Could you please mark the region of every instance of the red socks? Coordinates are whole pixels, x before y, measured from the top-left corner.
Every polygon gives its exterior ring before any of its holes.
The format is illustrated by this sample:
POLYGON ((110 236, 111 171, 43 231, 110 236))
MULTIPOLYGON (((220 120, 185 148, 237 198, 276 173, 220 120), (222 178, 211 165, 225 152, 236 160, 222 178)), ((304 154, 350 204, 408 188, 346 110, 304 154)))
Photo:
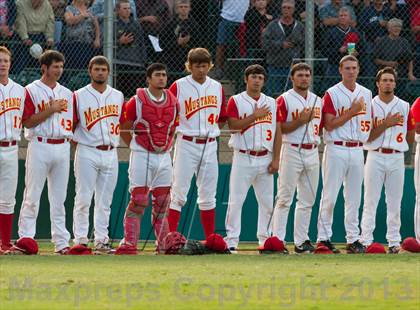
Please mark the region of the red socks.
POLYGON ((169 209, 168 219, 169 227, 170 232, 174 232, 177 231, 178 226, 180 218, 181 213, 179 211, 171 209, 169 209))
POLYGON ((14 214, 0 214, 0 233, 2 244, 2 249, 4 250, 9 248, 11 244, 10 242, 11 238, 12 231, 13 219, 14 214))
POLYGON ((204 233, 206 238, 210 235, 214 233, 215 227, 215 209, 210 209, 212 210, 201 210, 200 214, 201 218, 201 222, 203 227, 204 233))

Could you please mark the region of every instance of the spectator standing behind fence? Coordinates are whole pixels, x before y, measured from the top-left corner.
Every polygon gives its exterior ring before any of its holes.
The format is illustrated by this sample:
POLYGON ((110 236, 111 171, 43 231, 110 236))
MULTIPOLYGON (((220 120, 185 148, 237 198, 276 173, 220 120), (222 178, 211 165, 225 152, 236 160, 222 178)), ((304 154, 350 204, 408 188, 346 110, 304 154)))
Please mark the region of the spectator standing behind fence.
POLYGON ((377 40, 374 51, 374 60, 380 69, 387 67, 392 67, 397 71, 398 80, 396 93, 403 95, 402 92, 405 88, 406 84, 406 80, 403 79, 415 80, 416 78, 413 72, 413 55, 410 44, 407 39, 401 37, 400 35, 402 27, 402 21, 398 19, 394 18, 387 23, 388 33, 389 34, 377 40))
POLYGON ((273 16, 267 13, 267 6, 268 0, 252 0, 251 3, 252 6, 248 10, 245 15, 246 35, 246 48, 248 57, 265 57, 264 53, 257 51, 252 52, 250 49, 257 50, 262 50, 262 34, 271 20, 273 19, 273 16))
POLYGON ((34 43, 38 43, 46 47, 52 47, 54 43, 54 14, 51 6, 48 0, 21 0, 16 2, 17 10, 17 15, 15 25, 15 30, 22 42, 18 52, 14 54, 15 60, 13 67, 13 73, 20 73, 27 65, 34 66, 36 65, 35 59, 29 55, 29 47, 34 43))
POLYGON ((268 66, 269 76, 266 93, 272 96, 283 91, 285 85, 292 61, 295 58, 300 58, 304 44, 304 27, 302 23, 293 18, 295 4, 294 0, 283 0, 281 17, 272 21, 267 27, 267 28, 263 35, 263 47, 266 53, 266 62, 268 66))
POLYGON ((54 43, 57 44, 61 42, 64 19, 65 10, 67 5, 65 0, 49 0, 50 3, 54 13, 55 21, 54 39, 54 43))
MULTIPOLYGON (((328 30, 325 37, 325 42, 323 48, 324 53, 328 58, 327 77, 335 76, 339 77, 339 63, 342 57, 348 54, 358 57, 360 54, 362 47, 362 36, 356 29, 351 26, 351 13, 348 7, 345 6, 339 9, 339 21, 338 25, 328 30)), ((330 79, 328 84, 332 84, 330 79)))
POLYGON ((147 59, 146 48, 143 30, 138 20, 133 17, 131 13, 131 8, 129 0, 118 0, 116 6, 117 19, 115 27, 117 48, 115 57, 117 65, 117 89, 123 92, 123 93, 126 98, 131 96, 134 94, 137 87, 143 83, 142 76, 139 72, 129 72, 144 69, 147 59))
POLYGON ((162 60, 168 67, 170 71, 184 71, 185 67, 185 60, 187 57, 189 50, 197 46, 199 37, 199 27, 195 20, 189 15, 191 10, 190 0, 175 0, 175 16, 169 24, 161 31, 160 37, 160 45, 163 50, 162 55, 162 60))
POLYGON ((94 55, 100 46, 100 32, 98 20, 90 11, 85 0, 73 0, 72 5, 67 6, 66 11, 64 16, 66 25, 66 29, 65 42, 63 51, 66 57, 68 67, 76 69, 86 68, 89 61, 94 55))
MULTIPOLYGON (((104 0, 95 0, 90 8, 90 12, 91 11, 93 15, 97 17, 100 24, 103 22, 105 11, 105 5, 104 0)), ((130 7, 131 13, 135 20, 136 19, 137 19, 136 5, 135 0, 129 0, 130 7)), ((118 0, 114 0, 112 1, 113 7, 116 7, 118 0)))
POLYGON ((408 6, 406 3, 400 3, 399 1, 395 0, 388 0, 388 4, 386 5, 389 10, 390 14, 390 18, 396 18, 402 20, 403 26, 401 36, 407 38, 407 40, 411 41, 413 39, 412 35, 410 31, 410 14, 408 6))
MULTIPOLYGON (((338 12, 339 14, 339 9, 344 6, 342 0, 331 0, 331 3, 319 9, 319 16, 322 22, 323 26, 328 27, 334 27, 338 25, 339 21, 338 12)), ((351 26, 355 27, 357 22, 357 19, 353 9, 351 6, 345 6, 348 7, 351 13, 351 26)))
POLYGON ((348 5, 352 7, 355 13, 357 20, 360 21, 361 15, 364 9, 370 5, 370 0, 352 0, 347 2, 349 3, 348 5))
MULTIPOLYGON (((217 43, 215 63, 215 68, 212 70, 211 75, 214 79, 219 79, 223 78, 224 65, 227 48, 232 45, 233 42, 237 42, 235 36, 241 23, 244 22, 244 17, 249 6, 249 0, 222 0, 223 4, 220 16, 220 21, 218 25, 217 38, 217 43)), ((239 57, 239 50, 237 55, 231 55, 234 57, 239 57)))
POLYGON ((385 6, 383 0, 373 0, 371 5, 365 8, 362 12, 360 22, 360 28, 365 32, 366 44, 366 48, 367 56, 361 60, 363 69, 364 75, 370 76, 374 76, 377 72, 377 68, 373 61, 373 51, 377 40, 381 37, 387 34, 386 27, 388 21, 391 17, 391 12, 388 7, 385 6))
MULTIPOLYGON (((138 17, 147 39, 149 35, 157 37, 166 24, 170 22, 170 14, 168 5, 165 0, 137 0, 136 6, 138 17)), ((155 51, 149 40, 147 40, 147 52, 150 62, 156 62, 159 57, 159 53, 155 51)))
POLYGON ((0 42, 6 42, 12 38, 14 33, 14 29, 13 28, 16 18, 16 5, 15 1, 1 0, 0 1, 0 42))
POLYGON ((420 76, 420 2, 417 6, 417 7, 413 6, 411 13, 411 29, 412 31, 415 35, 415 49, 416 53, 415 68, 415 75, 420 76))

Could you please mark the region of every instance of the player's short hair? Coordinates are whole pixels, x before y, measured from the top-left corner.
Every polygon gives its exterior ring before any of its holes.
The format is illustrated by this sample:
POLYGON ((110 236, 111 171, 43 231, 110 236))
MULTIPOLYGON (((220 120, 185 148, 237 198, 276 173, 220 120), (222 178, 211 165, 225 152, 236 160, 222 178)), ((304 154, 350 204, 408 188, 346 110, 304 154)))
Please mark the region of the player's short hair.
POLYGON ((309 71, 312 76, 312 70, 310 66, 306 63, 301 62, 293 65, 290 74, 290 76, 294 76, 294 74, 298 71, 309 71))
POLYGON ((0 46, 0 53, 6 54, 10 57, 10 61, 12 58, 12 54, 10 50, 4 46, 0 46))
POLYGON ((212 58, 210 53, 207 49, 203 48, 194 48, 189 51, 186 64, 185 64, 187 71, 190 71, 190 69, 193 64, 197 64, 208 63, 211 67, 213 66, 212 62, 212 58))
POLYGON ((39 59, 40 66, 45 65, 47 66, 47 68, 53 64, 55 62, 65 62, 65 58, 63 54, 57 51, 53 50, 46 50, 46 51, 42 53, 39 59))
POLYGON ((342 57, 339 63, 339 67, 341 68, 343 66, 344 62, 351 61, 356 62, 359 68, 359 62, 357 58, 355 56, 351 55, 347 55, 343 57, 342 57))
POLYGON ((105 56, 99 55, 98 56, 94 56, 89 62, 88 68, 90 72, 92 68, 95 65, 103 65, 107 66, 108 71, 110 71, 110 65, 108 60, 105 56))
POLYGON ((384 68, 378 71, 376 75, 375 81, 378 82, 379 82, 383 74, 392 74, 394 76, 395 82, 397 79, 397 72, 391 67, 384 67, 384 68))
POLYGON ((264 79, 265 81, 267 77, 267 73, 264 67, 258 64, 254 64, 249 66, 245 69, 244 74, 246 80, 248 79, 249 75, 254 74, 260 74, 264 75, 264 79))
POLYGON ((121 5, 122 4, 126 3, 130 4, 130 1, 128 0, 118 0, 117 3, 116 1, 115 10, 119 10, 121 5))
POLYGON ((161 63, 153 63, 147 67, 146 72, 146 76, 147 78, 151 78, 153 73, 156 71, 163 71, 167 72, 167 66, 165 64, 161 63))

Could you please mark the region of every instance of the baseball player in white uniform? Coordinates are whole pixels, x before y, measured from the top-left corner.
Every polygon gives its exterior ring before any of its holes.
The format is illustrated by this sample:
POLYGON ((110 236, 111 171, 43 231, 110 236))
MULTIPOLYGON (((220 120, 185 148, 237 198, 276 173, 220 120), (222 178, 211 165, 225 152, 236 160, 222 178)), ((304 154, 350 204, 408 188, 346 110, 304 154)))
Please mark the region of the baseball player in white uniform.
POLYGON ((22 121, 25 128, 25 138, 29 141, 26 160, 25 186, 24 197, 20 213, 18 234, 20 238, 26 237, 34 238, 36 231, 36 222, 41 194, 46 180, 48 185, 48 195, 50 206, 51 232, 56 254, 67 254, 70 236, 65 224, 65 210, 64 203, 66 199, 70 160, 70 147, 69 140, 73 137, 74 114, 72 102, 72 92, 57 82, 63 73, 64 57, 60 52, 50 50, 42 54, 40 58, 42 77, 27 86, 24 111, 22 121))
POLYGON ((416 192, 416 199, 414 215, 414 222, 415 238, 417 242, 417 249, 420 249, 420 97, 418 97, 414 103, 411 109, 412 113, 415 123, 415 140, 417 144, 416 148, 415 159, 415 163, 414 180, 416 192))
POLYGON ((149 66, 146 72, 148 88, 138 88, 136 94, 124 106, 121 137, 130 146, 131 152, 129 167, 129 174, 131 199, 127 207, 124 219, 124 238, 115 254, 136 254, 141 221, 145 209, 149 206, 149 194, 152 193, 152 222, 158 246, 158 252, 162 248, 163 240, 169 232, 167 213, 170 200, 170 191, 172 180, 172 162, 170 154, 178 120, 179 103, 172 93, 165 89, 167 82, 167 70, 165 64, 155 63, 149 66))
POLYGON ((249 188, 253 186, 258 203, 258 221, 257 236, 260 246, 263 246, 271 231, 271 220, 273 211, 274 189, 274 181, 273 174, 278 171, 281 142, 281 130, 279 121, 280 117, 275 100, 261 92, 267 76, 265 69, 259 65, 250 65, 245 71, 246 90, 230 98, 228 103, 227 112, 229 128, 233 131, 228 145, 233 148, 234 152, 230 177, 230 191, 225 223, 227 236, 225 240, 231 252, 237 251, 241 229, 241 216, 243 204, 246 198, 249 188))
POLYGON ((281 115, 282 139, 283 143, 280 158, 281 173, 279 175, 277 197, 273 219, 273 232, 281 241, 285 240, 287 222, 290 208, 297 187, 297 199, 294 220, 294 233, 295 253, 311 253, 315 250, 309 239, 308 234, 312 208, 315 202, 319 178, 319 154, 317 146, 320 142, 321 99, 309 90, 311 78, 311 67, 304 63, 298 63, 291 68, 291 80, 293 84, 293 88, 281 95, 277 100, 281 115))
POLYGON ((177 140, 175 144, 173 180, 171 191, 171 200, 169 214, 169 224, 171 232, 177 230, 182 208, 187 200, 187 196, 191 183, 192 176, 196 174, 196 182, 198 190, 198 202, 204 233, 206 238, 214 232, 215 226, 215 220, 216 194, 218 175, 217 146, 216 138, 220 135, 220 128, 224 123, 226 116, 225 100, 223 89, 220 83, 208 77, 207 75, 212 66, 211 55, 205 48, 196 48, 189 51, 187 62, 187 68, 191 74, 174 82, 169 89, 177 98, 180 104, 180 117, 177 129, 177 140))
POLYGON ((78 143, 75 155, 74 171, 76 182, 76 193, 73 217, 74 244, 79 245, 88 245, 89 213, 92 197, 95 194, 94 213, 94 245, 97 252, 106 253, 110 251, 108 230, 112 199, 118 176, 118 163, 117 148, 120 136, 120 119, 124 98, 121 92, 107 85, 110 69, 108 60, 102 56, 96 56, 91 59, 89 64, 90 84, 74 92, 74 102, 77 120, 73 140, 78 143))
POLYGON ((11 239, 15 200, 18 177, 18 141, 20 141, 22 128, 22 117, 24 106, 25 92, 24 88, 9 78, 9 74, 11 63, 11 53, 6 47, 0 47, 0 238, 0 254, 4 251, 11 249, 11 239))
POLYGON ((364 146, 368 151, 364 174, 364 204, 361 225, 362 232, 361 237, 363 245, 367 247, 373 243, 373 234, 375 227, 377 206, 380 200, 383 184, 385 189, 387 212, 387 232, 386 237, 389 247, 388 254, 399 254, 401 238, 400 232, 401 220, 401 201, 403 196, 405 167, 404 162, 404 152, 408 151, 409 146, 414 140, 414 122, 409 103, 394 95, 396 84, 396 73, 393 68, 388 67, 379 71, 376 77, 376 84, 378 88, 378 95, 373 99, 372 104, 373 126, 368 141, 364 146))
POLYGON ((347 245, 347 253, 362 253, 366 250, 359 240, 359 211, 363 178, 364 159, 363 152, 363 144, 367 141, 372 127, 371 110, 372 95, 370 90, 356 83, 359 71, 358 59, 351 55, 347 55, 340 60, 339 70, 342 77, 341 82, 328 89, 323 99, 322 116, 322 122, 325 128, 324 133, 325 150, 324 150, 322 167, 323 185, 318 222, 318 242, 317 247, 327 247, 331 253, 340 253, 331 242, 333 214, 334 208, 340 188, 344 184, 345 216, 345 225, 347 245))

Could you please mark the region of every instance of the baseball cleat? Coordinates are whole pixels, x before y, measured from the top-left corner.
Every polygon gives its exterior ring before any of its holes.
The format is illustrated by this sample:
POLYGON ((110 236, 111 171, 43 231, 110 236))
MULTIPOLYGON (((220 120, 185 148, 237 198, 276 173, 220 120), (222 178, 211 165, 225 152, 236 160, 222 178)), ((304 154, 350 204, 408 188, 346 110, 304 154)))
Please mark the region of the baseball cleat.
POLYGON ((238 252, 237 248, 233 247, 229 247, 228 249, 231 254, 238 254, 238 252))
POLYGON ((366 248, 363 244, 358 241, 356 241, 350 244, 347 244, 346 247, 347 254, 361 254, 366 252, 366 248))
POLYGON ((54 252, 56 255, 68 255, 68 253, 70 249, 70 247, 66 247, 62 249, 54 252))
POLYGON ((97 255, 108 254, 113 254, 115 253, 115 249, 114 249, 107 243, 100 243, 96 244, 94 249, 93 250, 93 254, 97 255))
POLYGON ((301 253, 312 253, 316 250, 315 249, 311 243, 310 240, 306 240, 305 242, 298 246, 295 245, 295 252, 300 254, 301 253))
POLYGON ((325 240, 327 241, 320 241, 317 243, 317 247, 325 247, 329 249, 333 254, 340 254, 340 250, 335 247, 329 240, 325 240))
POLYGON ((398 254, 400 251, 400 246, 392 246, 388 248, 388 254, 398 254))

